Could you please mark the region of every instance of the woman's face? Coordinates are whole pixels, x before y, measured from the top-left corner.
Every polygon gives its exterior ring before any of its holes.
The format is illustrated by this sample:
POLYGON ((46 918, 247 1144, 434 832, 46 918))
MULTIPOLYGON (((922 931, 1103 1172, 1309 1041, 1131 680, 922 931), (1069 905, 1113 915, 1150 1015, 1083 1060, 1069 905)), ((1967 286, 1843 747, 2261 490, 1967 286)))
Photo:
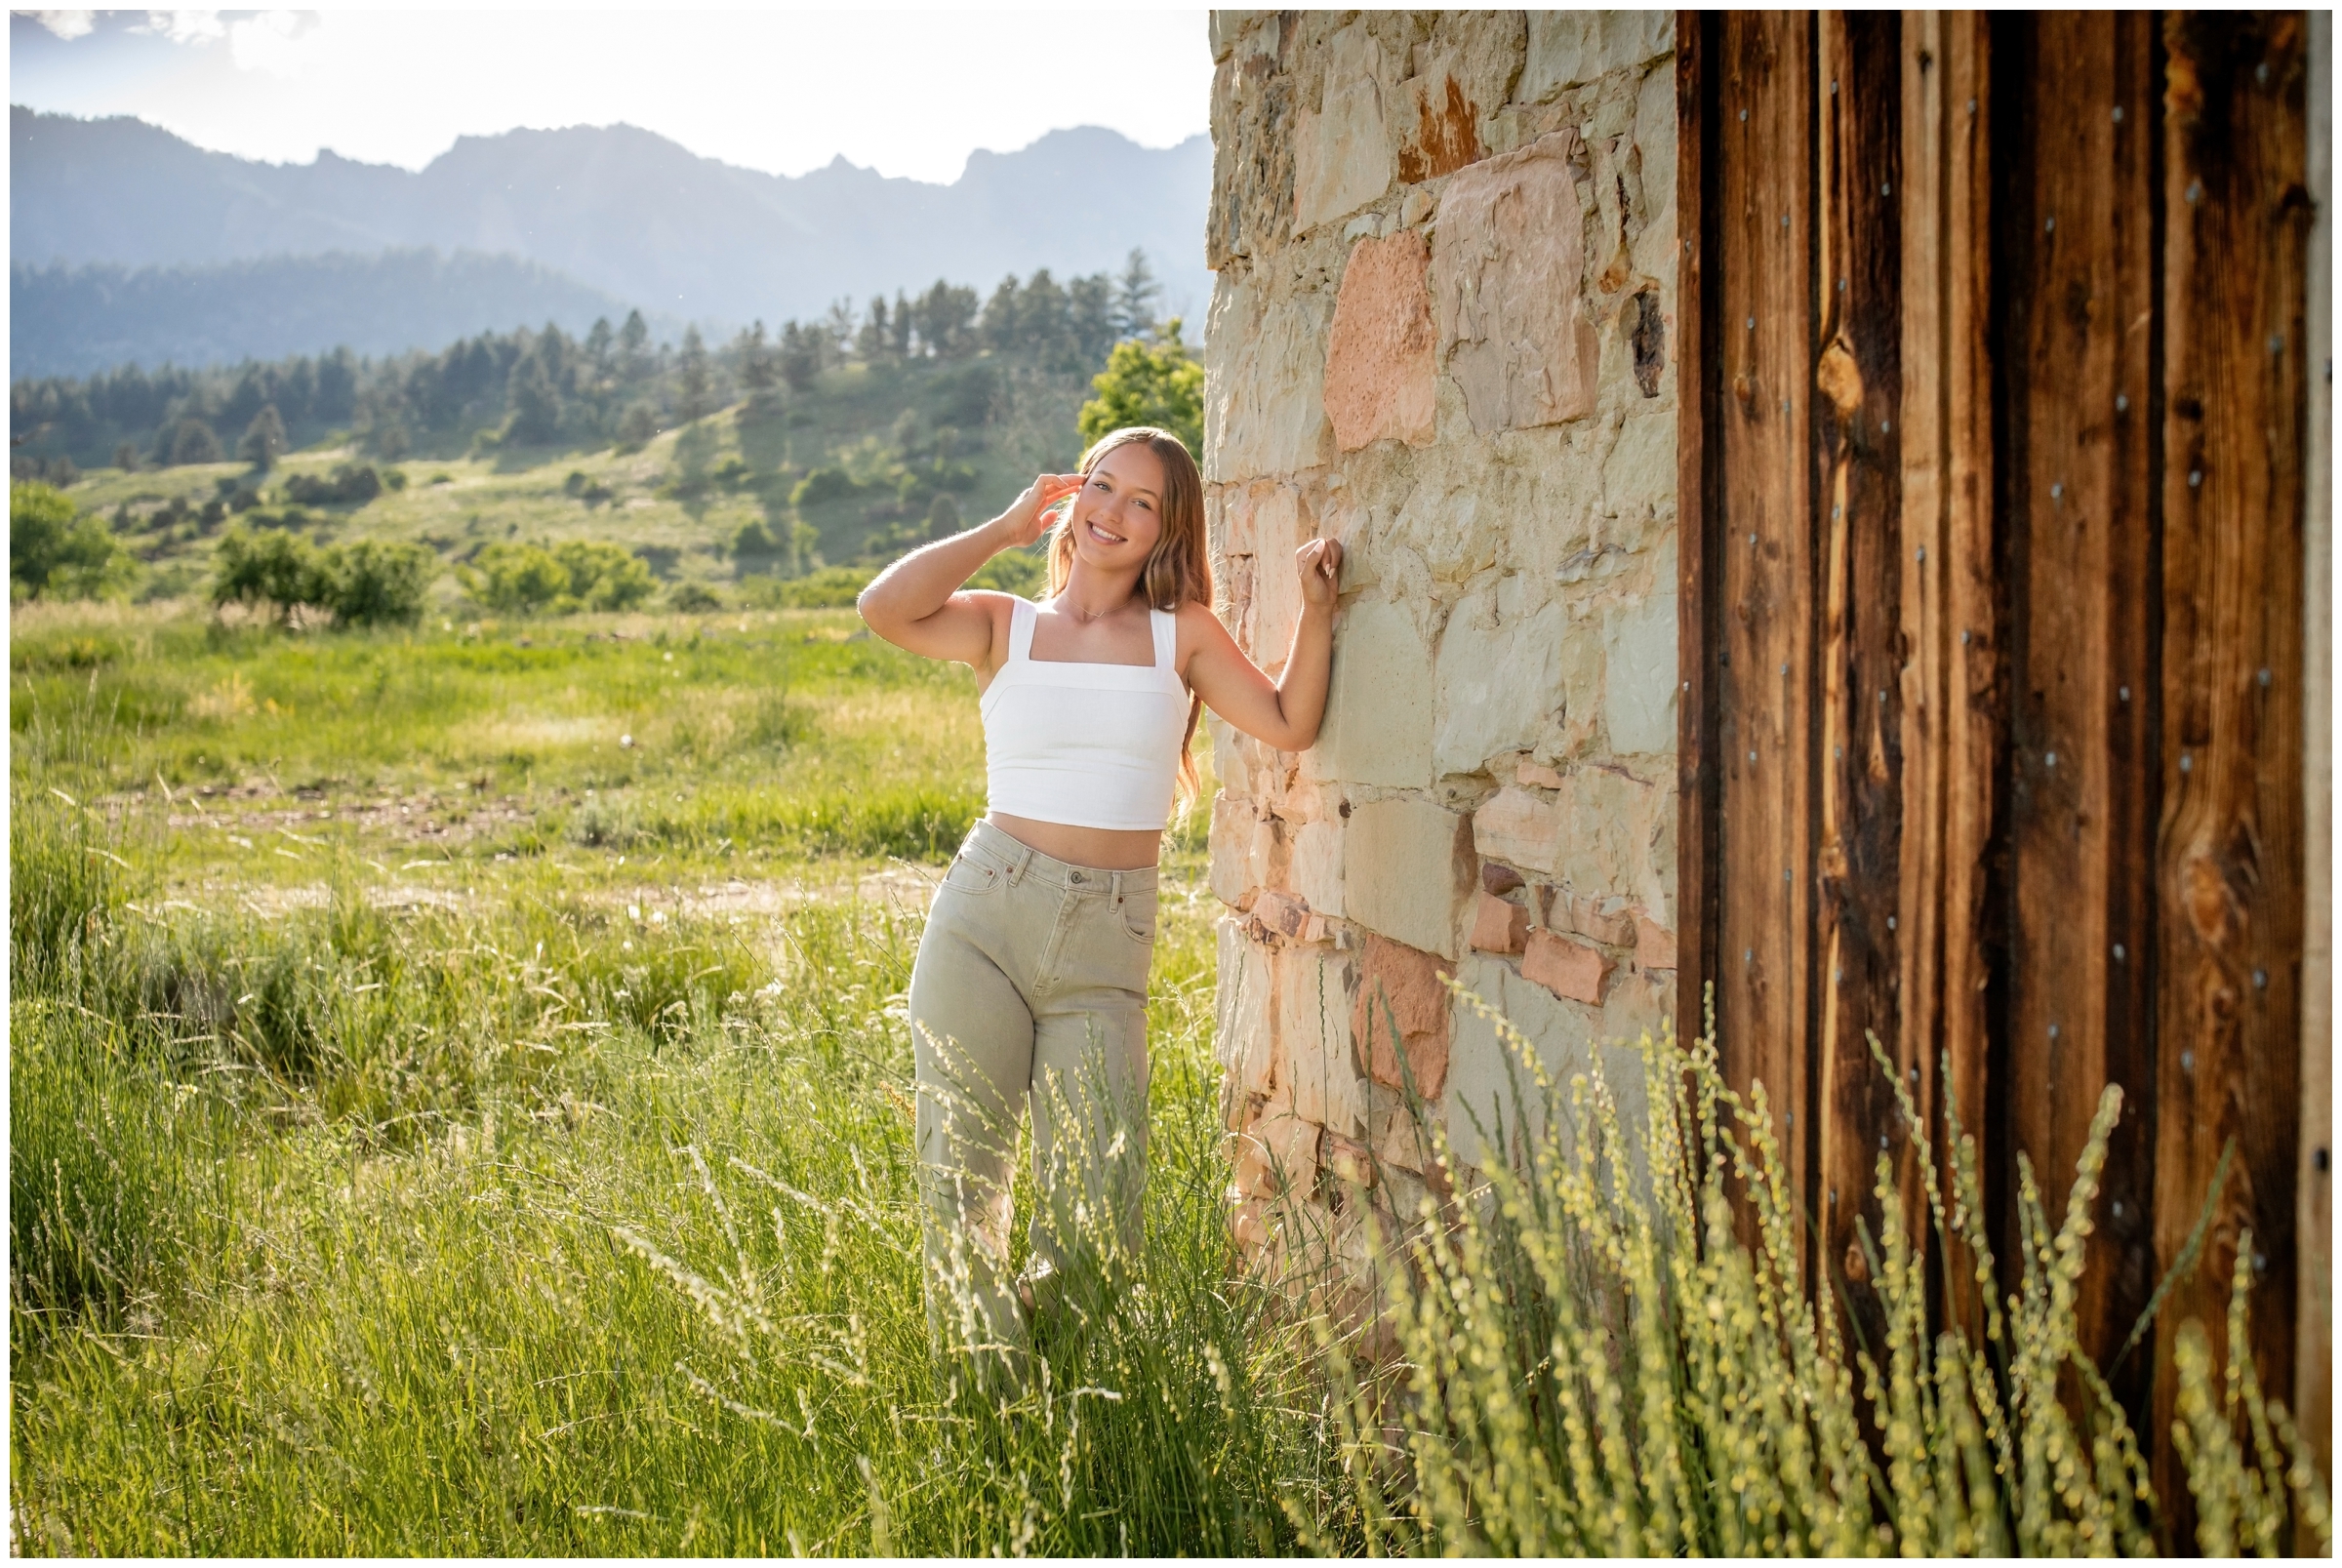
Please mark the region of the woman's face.
POLYGON ((1165 476, 1162 462, 1147 443, 1134 441, 1113 449, 1097 462, 1072 503, 1070 524, 1076 557, 1093 566, 1110 571, 1142 568, 1161 536, 1165 476))

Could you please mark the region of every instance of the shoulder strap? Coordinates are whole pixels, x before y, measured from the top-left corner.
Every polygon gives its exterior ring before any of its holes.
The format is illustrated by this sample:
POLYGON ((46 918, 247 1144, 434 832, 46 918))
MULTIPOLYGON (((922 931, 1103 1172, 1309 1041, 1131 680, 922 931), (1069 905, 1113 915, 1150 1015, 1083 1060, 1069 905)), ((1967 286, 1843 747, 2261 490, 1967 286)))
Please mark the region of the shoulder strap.
POLYGON ((1012 623, 1007 663, 1029 662, 1030 647, 1036 623, 1034 605, 1020 595, 1012 599, 1012 623))
POLYGON ((1155 667, 1165 671, 1175 671, 1176 663, 1177 614, 1171 611, 1151 610, 1151 621, 1153 642, 1155 667))

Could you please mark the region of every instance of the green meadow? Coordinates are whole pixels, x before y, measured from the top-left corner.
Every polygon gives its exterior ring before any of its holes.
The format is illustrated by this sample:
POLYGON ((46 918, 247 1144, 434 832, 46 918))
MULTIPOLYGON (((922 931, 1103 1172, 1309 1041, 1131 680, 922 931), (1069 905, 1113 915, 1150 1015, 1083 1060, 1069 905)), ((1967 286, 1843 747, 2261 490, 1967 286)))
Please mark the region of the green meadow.
POLYGON ((1292 1504, 1335 1493, 1339 1472, 1304 1375, 1309 1341, 1236 1268, 1225 1227, 1210 941, 1196 819, 1176 834, 1152 1005, 1154 1176, 1138 1285, 1089 1331, 1044 1347, 1047 1374, 1023 1403, 987 1402, 930 1344, 916 1263, 905 987, 929 888, 981 801, 980 748, 970 677, 857 636, 850 612, 743 612, 304 636, 173 608, 19 607, 12 634, 12 1546, 32 1552, 1242 1551, 1292 1548, 1292 1504))

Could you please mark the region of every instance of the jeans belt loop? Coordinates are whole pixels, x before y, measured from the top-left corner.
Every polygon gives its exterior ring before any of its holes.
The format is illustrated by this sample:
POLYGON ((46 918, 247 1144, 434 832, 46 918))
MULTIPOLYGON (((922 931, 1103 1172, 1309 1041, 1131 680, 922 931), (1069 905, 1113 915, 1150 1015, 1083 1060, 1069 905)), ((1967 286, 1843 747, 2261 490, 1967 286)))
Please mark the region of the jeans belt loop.
POLYGON ((1035 853, 1031 848, 1018 843, 1013 864, 1008 877, 1008 884, 1012 887, 1019 885, 1030 864, 1035 853))

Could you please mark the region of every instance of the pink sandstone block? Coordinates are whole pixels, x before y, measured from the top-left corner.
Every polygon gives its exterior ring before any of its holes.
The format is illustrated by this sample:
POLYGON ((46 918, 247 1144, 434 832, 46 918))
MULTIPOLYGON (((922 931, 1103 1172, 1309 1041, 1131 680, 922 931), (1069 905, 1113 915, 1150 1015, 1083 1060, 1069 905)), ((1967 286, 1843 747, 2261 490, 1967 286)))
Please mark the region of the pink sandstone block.
POLYGON ((1420 231, 1404 230, 1386 239, 1364 238, 1354 247, 1345 270, 1330 330, 1323 394, 1325 410, 1341 451, 1354 451, 1386 438, 1426 446, 1434 438, 1435 340, 1427 278, 1429 248, 1420 231))
POLYGON ((1528 933, 1528 913, 1527 908, 1483 891, 1479 893, 1471 945, 1477 950, 1508 954, 1517 954, 1523 952, 1528 933))
POLYGON ((1545 931, 1531 932, 1521 969, 1523 977, 1543 985, 1563 998, 1596 1006, 1600 1004, 1603 985, 1613 967, 1611 961, 1596 947, 1545 931))

